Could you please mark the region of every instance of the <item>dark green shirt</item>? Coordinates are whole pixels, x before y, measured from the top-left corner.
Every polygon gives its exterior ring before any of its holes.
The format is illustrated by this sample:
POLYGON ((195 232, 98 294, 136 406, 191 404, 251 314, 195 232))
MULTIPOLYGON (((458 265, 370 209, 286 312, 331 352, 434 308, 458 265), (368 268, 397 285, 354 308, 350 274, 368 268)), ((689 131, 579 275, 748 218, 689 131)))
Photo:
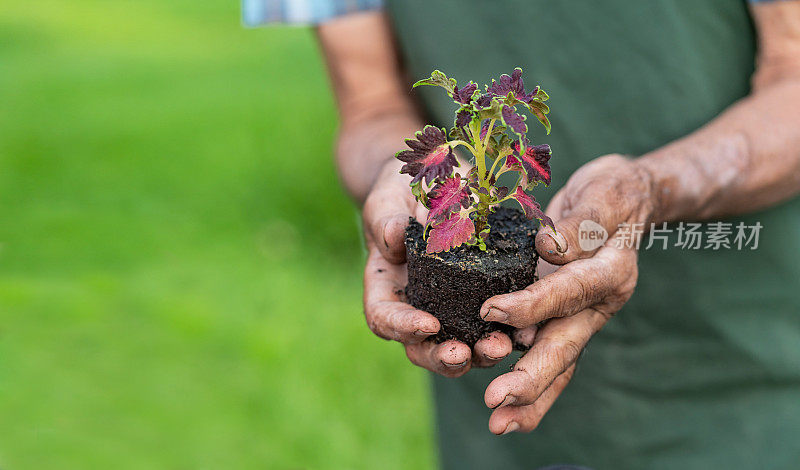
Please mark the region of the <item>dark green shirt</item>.
MULTIPOLYGON (((640 281, 633 298, 590 343, 579 362, 575 377, 534 433, 497 437, 488 432, 489 411, 482 402, 485 386, 511 364, 470 372, 463 379, 434 379, 442 462, 446 468, 529 469, 556 463, 582 464, 598 469, 800 469, 800 203, 796 200, 762 212, 725 221, 762 225, 758 250, 642 250, 640 258, 640 281)), ((426 76, 437 68, 465 83, 470 80, 481 83, 522 66, 527 84, 541 84, 550 95, 552 135, 534 134, 534 142, 552 145, 553 185, 535 193, 545 204, 576 168, 598 156, 610 153, 640 155, 696 130, 749 92, 749 80, 754 68, 755 38, 744 0, 448 0, 396 0, 388 5, 404 59, 414 79, 426 76)), ((419 90, 431 122, 443 126, 452 124, 453 103, 438 89, 419 90)))

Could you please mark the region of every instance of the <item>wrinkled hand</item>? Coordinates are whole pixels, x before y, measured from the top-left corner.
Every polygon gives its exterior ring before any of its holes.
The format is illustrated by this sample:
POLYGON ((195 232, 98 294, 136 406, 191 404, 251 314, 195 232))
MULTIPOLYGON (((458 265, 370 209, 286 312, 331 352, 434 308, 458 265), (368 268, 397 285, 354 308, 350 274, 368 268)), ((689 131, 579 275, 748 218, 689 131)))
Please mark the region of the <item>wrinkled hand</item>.
MULTIPOLYGON (((500 361, 512 351, 512 341, 507 335, 495 332, 477 342, 473 351, 464 343, 452 340, 437 344, 428 338, 439 331, 440 325, 437 319, 429 313, 418 310, 405 302, 404 288, 407 283, 407 272, 405 260, 404 232, 411 214, 419 220, 425 220, 428 211, 414 199, 409 190, 409 176, 399 174, 400 162, 391 161, 387 164, 366 200, 363 211, 363 221, 368 253, 364 276, 364 304, 366 319, 371 330, 381 338, 398 341, 405 345, 406 353, 412 363, 448 377, 455 377, 465 374, 472 366, 487 367, 500 361)), ((522 331, 515 334, 515 340, 530 343, 534 337, 530 332, 522 331)))
POLYGON ((496 434, 533 430, 572 377, 578 357, 589 340, 630 298, 635 288, 638 273, 636 248, 620 248, 614 235, 621 223, 649 223, 653 213, 654 203, 651 177, 636 162, 618 155, 610 155, 596 159, 576 171, 562 190, 558 192, 546 211, 555 221, 557 233, 548 228, 540 231, 536 238, 536 247, 544 261, 561 266, 524 290, 490 298, 482 305, 481 316, 487 321, 497 321, 521 328, 541 324, 535 335, 532 348, 518 361, 511 372, 499 376, 488 385, 484 397, 486 405, 494 410, 489 421, 489 429, 496 434), (579 242, 579 226, 584 219, 594 221, 606 229, 610 237, 600 249, 583 251, 579 242))

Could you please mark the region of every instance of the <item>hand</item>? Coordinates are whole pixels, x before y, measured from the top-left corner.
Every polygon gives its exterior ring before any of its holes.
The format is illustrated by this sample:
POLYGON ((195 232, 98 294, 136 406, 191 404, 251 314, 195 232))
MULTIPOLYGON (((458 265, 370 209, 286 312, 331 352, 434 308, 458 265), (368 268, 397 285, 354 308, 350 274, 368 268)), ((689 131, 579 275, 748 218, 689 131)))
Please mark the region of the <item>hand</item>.
POLYGON ((576 171, 562 190, 558 192, 546 211, 555 221, 557 233, 548 228, 540 230, 536 238, 536 248, 544 261, 561 266, 524 290, 490 298, 482 305, 481 316, 487 321, 497 321, 521 328, 542 324, 536 332, 532 347, 517 363, 511 372, 499 376, 488 385, 484 397, 486 405, 494 410, 489 421, 489 429, 496 434, 533 430, 571 379, 578 357, 589 340, 631 297, 637 281, 637 252, 635 248, 620 248, 614 237, 620 223, 649 223, 653 214, 654 203, 651 176, 634 161, 618 155, 610 155, 596 159, 576 171), (579 242, 579 226, 583 220, 592 220, 605 228, 610 237, 600 249, 584 251, 579 242))
MULTIPOLYGON (((477 342, 473 351, 464 343, 452 340, 437 344, 428 338, 439 331, 440 325, 437 319, 429 313, 418 310, 405 302, 404 288, 407 283, 407 273, 405 259, 404 233, 410 215, 424 221, 427 215, 427 209, 418 203, 410 193, 408 176, 399 174, 400 161, 393 161, 387 163, 366 200, 363 211, 363 222, 368 253, 364 276, 364 304, 366 320, 371 330, 379 337, 403 343, 408 357, 412 363, 448 377, 455 377, 465 374, 472 366, 486 367, 497 363, 512 351, 512 341, 507 335, 496 332, 477 342)), ((530 332, 523 331, 515 334, 515 341, 531 343, 533 336, 530 332)))

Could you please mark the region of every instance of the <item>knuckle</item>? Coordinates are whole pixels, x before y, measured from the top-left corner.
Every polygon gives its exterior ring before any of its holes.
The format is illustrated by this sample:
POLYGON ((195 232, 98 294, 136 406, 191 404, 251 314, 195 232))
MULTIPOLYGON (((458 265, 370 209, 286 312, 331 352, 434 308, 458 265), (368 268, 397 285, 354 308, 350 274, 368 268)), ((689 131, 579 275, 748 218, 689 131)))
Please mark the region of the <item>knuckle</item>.
POLYGON ((614 283, 613 287, 604 298, 604 303, 606 303, 620 307, 626 303, 634 293, 638 280, 638 267, 636 263, 636 257, 634 253, 632 257, 628 256, 624 256, 623 263, 608 267, 609 273, 613 275, 614 283))
POLYGON ((376 307, 372 307, 368 306, 364 313, 366 322, 369 329, 377 336, 381 338, 386 340, 390 340, 394 339, 385 330, 382 319, 380 315, 376 313, 376 307))
POLYGON ((498 305, 499 308, 508 313, 509 317, 504 323, 511 325, 517 328, 523 328, 540 321, 537 317, 540 316, 537 312, 542 306, 540 291, 540 287, 534 283, 515 293, 513 297, 509 297, 507 302, 503 302, 502 305, 498 305))
POLYGON ((382 330, 376 322, 367 320, 367 324, 369 328, 372 333, 381 338, 385 340, 391 340, 391 339, 388 335, 384 334, 382 330))
POLYGON ((588 281, 583 273, 580 273, 573 278, 574 291, 574 295, 568 299, 566 307, 568 307, 574 310, 587 301, 595 290, 595 287, 588 281))
POLYGON ((595 298, 602 287, 592 280, 596 277, 586 268, 581 268, 572 273, 568 279, 568 288, 563 289, 559 289, 557 294, 552 297, 554 312, 554 316, 561 317, 571 315, 576 313, 595 298))
POLYGON ((583 348, 579 343, 572 339, 568 338, 562 338, 558 340, 549 341, 543 348, 543 352, 542 356, 547 363, 553 364, 557 367, 559 374, 565 370, 577 360, 583 348))
MULTIPOLYGON (((560 292, 552 297, 550 311, 548 316, 549 318, 560 317, 565 316, 568 309, 571 302, 574 302, 574 298, 565 292, 560 292)), ((540 319, 544 320, 545 318, 540 319)))

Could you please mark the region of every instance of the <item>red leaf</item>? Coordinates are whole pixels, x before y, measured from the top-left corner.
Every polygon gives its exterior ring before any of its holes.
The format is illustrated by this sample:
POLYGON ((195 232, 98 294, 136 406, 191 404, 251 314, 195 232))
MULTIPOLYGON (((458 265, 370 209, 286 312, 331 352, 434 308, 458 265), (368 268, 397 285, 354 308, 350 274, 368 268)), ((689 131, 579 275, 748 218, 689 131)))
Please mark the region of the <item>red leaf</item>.
POLYGON ((456 213, 449 218, 438 224, 433 226, 428 236, 426 252, 429 253, 441 252, 457 247, 470 240, 476 230, 473 222, 468 216, 462 217, 460 213, 456 213))
POLYGON ((524 192, 521 187, 517 187, 515 192, 512 197, 514 199, 520 204, 527 218, 530 219, 537 218, 543 225, 547 225, 555 229, 553 222, 547 215, 545 215, 540 206, 533 196, 531 196, 524 192))
POLYGON ((416 139, 407 139, 406 144, 412 149, 399 152, 395 157, 406 163, 399 172, 414 176, 412 183, 416 183, 424 178, 426 183, 430 185, 436 180, 443 179, 451 175, 454 167, 459 165, 451 147, 447 142, 445 131, 434 126, 427 126, 415 134, 416 139))
POLYGON ((442 183, 438 183, 431 191, 428 195, 429 204, 428 223, 440 221, 450 216, 453 212, 457 212, 462 208, 468 208, 471 202, 470 191, 467 185, 463 184, 459 177, 452 177, 447 179, 442 183))
POLYGON ((549 161, 552 153, 549 145, 546 144, 533 146, 527 146, 523 155, 520 154, 520 146, 519 141, 512 143, 514 154, 507 156, 507 163, 510 167, 515 164, 521 164, 525 170, 528 183, 541 181, 548 185, 551 183, 551 171, 549 161))

